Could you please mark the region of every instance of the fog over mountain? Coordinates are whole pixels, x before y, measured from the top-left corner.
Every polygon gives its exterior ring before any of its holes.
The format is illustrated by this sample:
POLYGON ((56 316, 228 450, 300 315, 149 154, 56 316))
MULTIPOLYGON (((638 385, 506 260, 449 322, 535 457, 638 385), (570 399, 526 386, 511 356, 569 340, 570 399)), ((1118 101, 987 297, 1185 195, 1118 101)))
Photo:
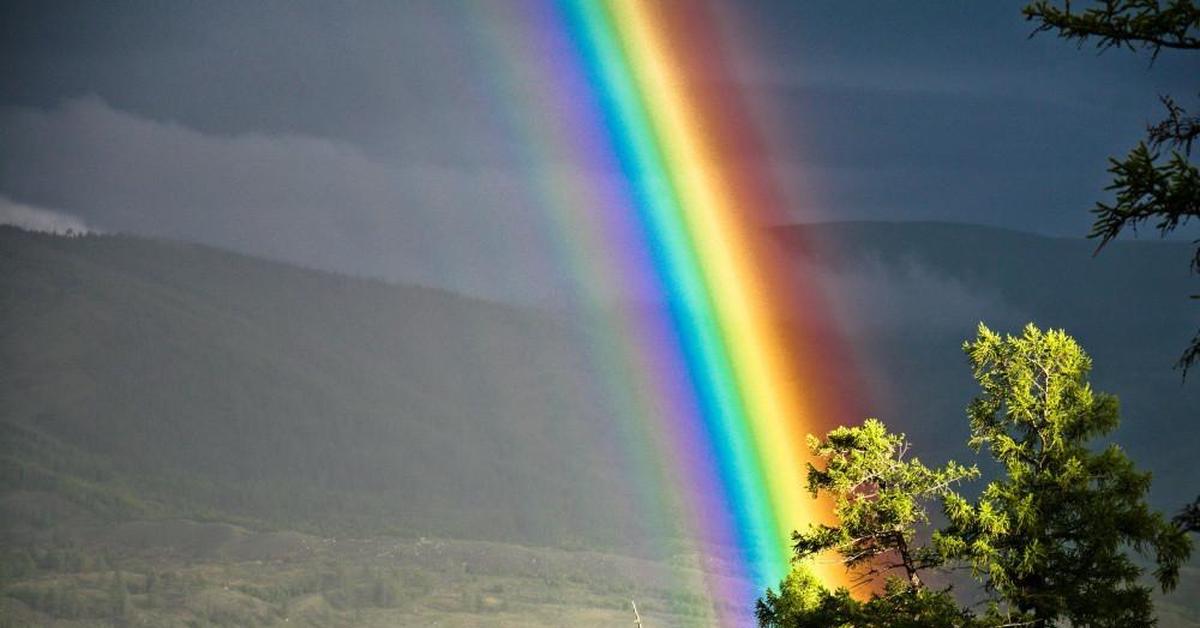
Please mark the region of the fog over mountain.
MULTIPOLYGON (((0 11, 0 194, 23 206, 73 215, 96 229, 194 241, 320 269, 438 286, 488 297, 559 303, 571 286, 554 251, 559 242, 538 200, 538 181, 616 177, 563 154, 528 165, 521 156, 528 141, 513 129, 541 127, 537 112, 512 107, 509 92, 496 89, 494 33, 522 33, 530 56, 559 54, 519 20, 520 11, 483 11, 484 4, 423 1, 365 5, 350 13, 320 2, 187 2, 171 7, 119 2, 95 6, 53 2, 6 2, 0 11)), ((718 15, 745 34, 728 85, 752 103, 769 146, 769 163, 735 164, 775 172, 796 220, 939 220, 996 225, 1055 235, 1083 235, 1088 225, 1087 207, 1102 194, 1106 156, 1125 152, 1161 110, 1156 94, 1191 95, 1195 62, 1168 50, 1152 65, 1130 54, 1066 54, 1053 38, 1030 38, 1017 1, 974 6, 901 5, 857 9, 835 1, 798 2, 713 2, 718 15)))
MULTIPOLYGON (((560 502, 573 485, 621 494, 613 451, 593 446, 614 412, 587 383, 597 376, 587 363, 583 331, 567 312, 517 308, 424 288, 380 283, 296 269, 195 246, 118 236, 65 239, 5 229, 4 362, 17 366, 5 380, 6 420, 129 464, 171 467, 223 480, 303 481, 321 488, 396 491, 410 513, 453 506, 415 503, 452 494, 462 507, 512 509, 531 518, 538 507, 591 512, 590 500, 560 502), (500 495, 516 489, 542 505, 500 495), (526 479, 488 486, 510 472, 526 479)), ((939 451, 955 451, 966 429, 962 410, 973 389, 958 346, 980 321, 1011 331, 1030 320, 1074 333, 1095 356, 1098 387, 1111 381, 1126 404, 1125 442, 1159 476, 1156 495, 1165 506, 1187 498, 1189 448, 1157 440, 1185 421, 1196 395, 1170 366, 1191 329, 1186 304, 1187 277, 1173 272, 1188 246, 1168 243, 1124 243, 1092 260, 1088 243, 963 226, 845 223, 780 230, 785 243, 799 229, 820 247, 794 251, 795 270, 822 278, 880 393, 878 414, 939 451)), ((562 535, 579 526, 562 522, 562 535)))
MULTIPOLYGON (((681 564, 680 515, 667 503, 647 504, 615 426, 621 409, 594 387, 601 375, 587 358, 587 324, 562 310, 516 307, 433 289, 326 274, 183 243, 113 235, 66 237, 0 228, 0 306, 3 415, 3 538, 22 547, 47 542, 45 522, 81 550, 157 538, 142 551, 195 545, 208 529, 125 532, 103 541, 88 531, 179 518, 239 522, 253 529, 296 530, 303 534, 459 538, 562 548, 593 548, 681 564)), ((959 347, 978 321, 1012 332, 1028 320, 1069 329, 1096 358, 1096 386, 1120 395, 1125 419, 1117 439, 1155 478, 1153 502, 1173 510, 1195 491, 1192 418, 1199 391, 1183 386, 1171 363, 1191 330, 1185 296, 1190 279, 1177 270, 1189 247, 1172 242, 1119 243, 1094 260, 1088 242, 949 224, 842 223, 780 229, 776 235, 792 253, 795 271, 824 281, 877 403, 872 412, 909 436, 922 457, 968 459, 964 407, 975 389, 959 347)), ((238 533, 239 552, 280 543, 238 533)))

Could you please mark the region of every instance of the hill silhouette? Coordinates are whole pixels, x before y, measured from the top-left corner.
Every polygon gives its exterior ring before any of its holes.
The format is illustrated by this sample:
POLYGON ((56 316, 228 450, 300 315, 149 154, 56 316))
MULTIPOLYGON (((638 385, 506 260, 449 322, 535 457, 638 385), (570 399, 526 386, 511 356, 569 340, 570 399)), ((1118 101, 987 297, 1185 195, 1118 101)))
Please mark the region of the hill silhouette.
MULTIPOLYGON (((28 492, 51 493, 96 517, 115 519, 167 516, 220 519, 329 532, 384 532, 638 551, 663 544, 641 521, 610 430, 611 410, 593 383, 598 376, 581 353, 580 324, 556 314, 460 296, 429 287, 393 285, 293 267, 196 245, 123 236, 59 237, 0 227, 0 383, 3 479, 9 505, 31 520, 72 509, 28 500, 28 492)), ((798 271, 822 276, 878 396, 876 415, 910 435, 923 458, 962 457, 967 429, 963 409, 974 390, 958 346, 980 320, 1012 330, 1027 320, 1069 329, 1095 357, 1097 385, 1121 396, 1125 418, 1119 438, 1139 463, 1155 472, 1155 503, 1171 509, 1193 497, 1197 483, 1192 460, 1198 388, 1170 367, 1195 325, 1182 242, 1119 242, 1093 260, 1091 242, 1043 237, 976 226, 933 224, 836 223, 779 229, 798 271)))
POLYGON ((421 287, 397 286, 296 268, 200 246, 122 236, 59 237, 2 228, 0 234, 0 347, 4 477, 8 492, 49 487, 107 518, 179 514, 239 519, 319 530, 383 531, 556 544, 612 545, 638 536, 628 529, 610 453, 596 436, 605 417, 587 387, 568 325, 553 317, 421 287))

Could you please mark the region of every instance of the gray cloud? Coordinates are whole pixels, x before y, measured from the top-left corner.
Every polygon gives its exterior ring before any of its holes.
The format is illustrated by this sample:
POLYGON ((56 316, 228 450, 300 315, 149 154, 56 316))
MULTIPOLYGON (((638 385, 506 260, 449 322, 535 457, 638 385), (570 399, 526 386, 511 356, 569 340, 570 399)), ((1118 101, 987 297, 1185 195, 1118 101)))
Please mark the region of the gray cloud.
MULTIPOLYGON (((0 193, 21 203, 71 212, 103 228, 196 240, 327 269, 444 285, 479 294, 543 298, 564 283, 534 177, 569 188, 578 176, 601 184, 620 173, 582 172, 581 155, 541 155, 528 134, 566 135, 563 108, 573 107, 581 86, 566 87, 550 69, 575 58, 546 2, 367 2, 347 4, 302 0, 71 3, 54 0, 14 0, 0 6, 0 193)), ((729 27, 735 85, 709 80, 714 90, 741 89, 766 133, 771 163, 746 163, 745 155, 723 155, 734 168, 771 168, 778 173, 797 220, 926 219, 992 224, 1047 233, 1081 235, 1090 220, 1085 209, 1103 195, 1105 158, 1130 148, 1158 111, 1156 93, 1194 94, 1195 58, 1166 53, 1151 67, 1135 54, 1079 52, 1051 37, 1026 38, 1029 26, 1018 15, 1022 0, 993 3, 886 3, 857 6, 836 0, 713 1, 723 26, 729 27)))
POLYGON ((246 2, 228 1, 64 3, 49 1, 4 3, 0 8, 0 104, 44 107, 94 93, 119 110, 155 121, 176 121, 200 132, 216 134, 299 134, 355 144, 373 156, 443 165, 496 166, 507 157, 504 129, 496 104, 503 99, 491 86, 481 30, 505 28, 495 23, 480 27, 471 20, 483 12, 469 3, 420 0, 342 4, 307 0, 246 2))
POLYGON ((95 231, 82 220, 67 213, 17 203, 0 194, 0 225, 6 225, 15 226, 25 230, 63 235, 68 234, 86 234, 95 231))
POLYGON ((850 334, 894 333, 905 330, 919 330, 938 333, 973 329, 974 325, 985 320, 997 325, 1012 324, 1025 320, 1028 315, 996 293, 967 284, 918 262, 911 261, 901 264, 886 264, 876 257, 868 257, 851 265, 830 266, 815 265, 811 262, 797 262, 797 271, 814 278, 829 297, 837 318, 850 334))
POLYGON ((520 178, 499 170, 452 168, 430 165, 400 167, 375 160, 351 144, 294 134, 205 134, 178 124, 157 122, 115 110, 96 97, 67 102, 48 111, 11 107, 0 112, 0 188, 23 203, 68 209, 101 229, 188 239, 305 265, 357 274, 438 285, 485 296, 524 299, 547 298, 559 283, 538 210, 525 200, 534 196, 520 178))

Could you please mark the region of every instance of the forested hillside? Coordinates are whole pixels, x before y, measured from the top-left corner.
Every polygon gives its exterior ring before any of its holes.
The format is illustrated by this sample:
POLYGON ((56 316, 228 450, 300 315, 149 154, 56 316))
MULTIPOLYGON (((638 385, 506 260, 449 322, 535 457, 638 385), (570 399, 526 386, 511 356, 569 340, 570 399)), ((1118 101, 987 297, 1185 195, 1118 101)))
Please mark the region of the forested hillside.
POLYGON ((393 286, 265 262, 205 247, 120 236, 56 237, 3 228, 0 232, 0 407, 5 489, 10 492, 51 488, 95 512, 116 518, 175 514, 243 519, 308 529, 376 531, 589 546, 622 544, 638 536, 623 528, 628 518, 603 434, 604 409, 590 396, 569 327, 551 317, 415 286, 393 286))
MULTIPOLYGON (((3 519, 0 579, 8 582, 8 611, 31 621, 112 616, 112 603, 134 600, 120 615, 155 622, 271 623, 301 616, 311 624, 412 621, 435 616, 474 621, 537 617, 544 625, 606 623, 624 617, 632 595, 660 625, 703 625, 710 610, 697 593, 698 571, 663 527, 651 527, 639 511, 608 401, 585 349, 587 329, 567 316, 465 297, 432 288, 393 285, 292 267, 195 245, 122 236, 58 237, 0 227, 0 515, 3 519), (669 563, 642 564, 637 574, 579 575, 571 553, 534 554, 511 543, 671 557, 669 563), (500 541, 495 545, 446 544, 421 537, 500 541), (362 545, 330 544, 337 536, 363 537, 362 545)), ((909 436, 922 459, 969 458, 964 407, 975 391, 960 345, 980 319, 1010 332, 1027 321, 1068 328, 1095 357, 1097 386, 1121 396, 1124 419, 1118 438, 1139 465, 1155 472, 1153 502, 1167 511, 1178 508, 1199 490, 1193 459, 1200 388, 1170 367, 1194 329, 1185 243, 1121 242, 1093 260, 1090 243, 960 225, 847 223, 780 229, 797 271, 825 286, 867 383, 862 393, 878 416, 909 436)), ((1196 577, 1186 568, 1180 593, 1159 602, 1166 625, 1185 625, 1197 615, 1184 604, 1196 577)), ((588 554, 589 562, 625 560, 588 554)))
MULTIPOLYGON (((644 541, 619 465, 622 454, 577 327, 561 316, 413 286, 398 286, 295 268, 199 246, 121 236, 57 237, 4 228, 0 230, 0 389, 5 485, 8 491, 50 486, 108 517, 185 514, 317 529, 429 533, 545 544, 624 547, 644 541)), ((1098 384, 1121 397, 1125 419, 1120 439, 1134 457, 1156 473, 1154 499, 1166 508, 1190 499, 1198 482, 1189 464, 1200 389, 1170 367, 1192 332, 1191 280, 1175 260, 1188 254, 1185 243, 1123 242, 1093 260, 1089 243, 977 227, 931 224, 846 223, 781 229, 799 271, 826 278, 883 419, 909 433, 919 450, 934 458, 960 455, 967 431, 963 409, 974 390, 959 347, 980 319, 1005 330, 1031 320, 1045 327, 1064 326, 1093 353, 1098 384)))

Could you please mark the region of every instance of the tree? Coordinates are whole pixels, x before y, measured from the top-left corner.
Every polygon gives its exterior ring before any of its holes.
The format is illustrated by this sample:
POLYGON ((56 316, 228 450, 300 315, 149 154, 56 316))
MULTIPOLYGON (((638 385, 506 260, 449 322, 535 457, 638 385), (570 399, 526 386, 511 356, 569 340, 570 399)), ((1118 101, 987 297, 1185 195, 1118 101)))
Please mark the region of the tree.
POLYGON ((838 526, 814 525, 806 532, 793 533, 796 557, 802 559, 833 549, 849 569, 860 571, 859 577, 869 579, 883 571, 901 569, 912 588, 923 587, 918 571, 939 565, 941 559, 926 548, 913 545, 916 525, 930 523, 923 503, 947 494, 956 483, 979 476, 977 468, 967 468, 952 461, 940 469, 929 469, 918 458, 905 459, 910 448, 903 435, 890 434, 883 423, 875 419, 867 419, 861 427, 840 427, 830 432, 824 441, 809 435, 809 446, 814 456, 825 462, 825 468, 808 465, 808 490, 815 497, 822 492, 833 497, 838 526))
POLYGON ((960 611, 947 590, 928 590, 919 573, 942 563, 940 556, 926 547, 915 543, 916 527, 930 523, 924 503, 949 493, 955 483, 978 476, 978 470, 952 462, 933 470, 914 458, 907 458, 909 446, 902 435, 891 434, 879 420, 867 419, 861 427, 840 427, 828 433, 825 441, 810 435, 808 444, 814 455, 824 463, 824 469, 809 464, 807 487, 814 497, 823 492, 832 496, 838 526, 817 525, 793 534, 796 568, 781 585, 779 594, 769 590, 757 606, 757 616, 762 626, 963 626, 971 623, 971 614, 960 611), (829 592, 806 571, 805 560, 832 549, 860 583, 900 570, 905 577, 887 576, 884 593, 864 602, 855 601, 845 588, 829 592))
POLYGON ((1094 392, 1087 380, 1092 362, 1080 346, 1063 331, 1044 332, 1029 324, 1020 336, 1001 336, 981 324, 976 339, 963 345, 982 393, 968 406, 971 429, 970 446, 977 451, 985 447, 1003 470, 1002 477, 988 484, 975 504, 951 492, 945 495, 945 512, 951 525, 935 534, 934 545, 944 558, 967 561, 984 585, 1011 608, 1030 616, 1033 626, 1053 626, 1064 620, 1079 626, 1137 627, 1154 625, 1150 589, 1138 583, 1143 570, 1127 555, 1127 547, 1153 558, 1157 565, 1154 575, 1164 592, 1176 586, 1180 565, 1189 557, 1191 546, 1185 534, 1144 502, 1151 475, 1139 472, 1115 443, 1094 452, 1090 442, 1115 430, 1119 422, 1118 401, 1113 395, 1094 392))
POLYGON ((1132 51, 1149 50, 1155 58, 1163 48, 1200 51, 1200 9, 1190 0, 1099 0, 1093 7, 1081 12, 1074 11, 1069 0, 1060 8, 1048 0, 1038 0, 1024 7, 1023 12, 1027 20, 1038 22, 1035 32, 1056 31, 1059 37, 1076 42, 1081 46, 1094 38, 1101 50, 1112 48, 1126 48, 1132 51))
MULTIPOLYGON (((1098 252, 1127 228, 1134 231, 1150 222, 1164 236, 1200 217, 1200 170, 1190 162, 1192 145, 1200 134, 1200 116, 1191 115, 1168 94, 1159 97, 1166 109, 1167 118, 1148 126, 1146 139, 1133 148, 1123 160, 1111 158, 1109 170, 1114 179, 1107 189, 1115 193, 1114 203, 1098 202, 1092 210, 1095 220, 1089 237, 1099 239, 1098 252)), ((1149 51, 1153 60, 1163 49, 1200 50, 1200 7, 1191 0, 1104 0, 1081 12, 1075 11, 1067 0, 1062 8, 1046 0, 1039 0, 1022 9, 1026 19, 1037 23, 1034 33, 1051 32, 1080 46, 1094 40, 1099 49, 1124 48, 1133 51, 1149 51)), ((1184 373, 1200 359, 1200 334, 1198 330, 1177 362, 1184 373)), ((1200 273, 1200 241, 1198 237, 1191 261, 1191 272, 1200 273)))
POLYGON ((1186 506, 1175 516, 1173 520, 1178 527, 1183 530, 1189 532, 1200 532, 1200 496, 1195 500, 1186 506))
POLYGON ((1001 336, 981 324, 975 339, 963 344, 981 393, 968 405, 971 433, 968 443, 977 453, 985 447, 1001 471, 973 503, 952 490, 953 484, 976 476, 978 471, 953 462, 933 470, 908 455, 904 436, 891 434, 879 421, 869 419, 860 427, 838 427, 821 440, 810 436, 810 446, 823 467, 809 466, 808 489, 832 496, 837 525, 819 525, 794 534, 796 559, 793 570, 776 592, 769 589, 755 607, 761 627, 1029 626, 1039 628, 1062 625, 1135 628, 1154 625, 1150 588, 1139 583, 1144 570, 1130 558, 1131 549, 1155 561, 1154 577, 1165 592, 1175 587, 1180 567, 1190 556, 1191 544, 1184 530, 1150 509, 1144 500, 1151 482, 1114 443, 1096 451, 1093 441, 1112 432, 1120 422, 1117 398, 1093 391, 1088 381, 1092 362, 1077 342, 1063 331, 1043 331, 1029 324, 1019 336, 1001 336), (992 596, 988 609, 981 617, 959 607, 949 591, 929 589, 919 574, 947 563, 966 564, 992 596), (863 581, 899 570, 905 577, 888 576, 883 591, 864 601, 855 600, 847 589, 828 590, 808 572, 808 562, 824 551, 832 551, 863 581), (931 546, 915 544, 917 526, 928 525, 924 502, 940 499, 949 525, 933 533, 931 546))
POLYGON ((821 585, 802 562, 798 562, 781 584, 779 594, 769 589, 756 606, 756 618, 762 628, 981 628, 1001 625, 990 618, 978 619, 970 612, 960 608, 948 591, 912 587, 899 577, 890 579, 881 593, 864 602, 854 599, 846 587, 832 591, 821 585))
POLYGON ((762 598, 756 602, 756 616, 759 626, 766 628, 814 628, 835 627, 849 624, 852 613, 848 611, 858 605, 844 588, 834 593, 825 588, 806 566, 795 562, 791 571, 780 584, 778 594, 769 587, 762 598))

